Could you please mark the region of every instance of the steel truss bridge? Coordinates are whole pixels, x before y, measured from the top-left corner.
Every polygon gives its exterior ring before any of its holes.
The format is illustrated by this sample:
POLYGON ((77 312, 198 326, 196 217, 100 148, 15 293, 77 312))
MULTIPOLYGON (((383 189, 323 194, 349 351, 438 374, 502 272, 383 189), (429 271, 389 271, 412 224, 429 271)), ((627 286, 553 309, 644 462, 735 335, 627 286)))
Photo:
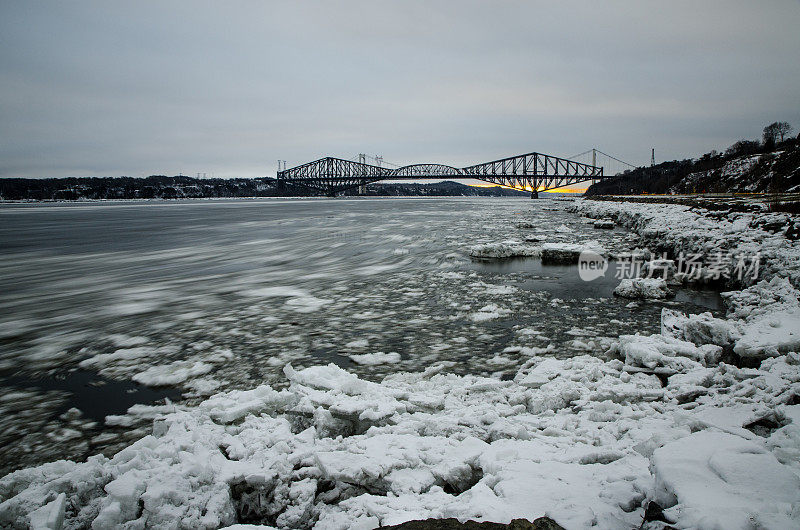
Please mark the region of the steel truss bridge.
POLYGON ((577 183, 604 179, 603 168, 566 159, 534 152, 461 168, 439 164, 413 164, 394 169, 332 157, 327 157, 277 172, 277 184, 298 185, 320 195, 334 196, 339 193, 356 188, 364 190, 367 184, 383 180, 422 179, 450 180, 457 179, 475 179, 523 191, 531 191, 531 198, 537 197, 539 192, 560 188, 577 183))

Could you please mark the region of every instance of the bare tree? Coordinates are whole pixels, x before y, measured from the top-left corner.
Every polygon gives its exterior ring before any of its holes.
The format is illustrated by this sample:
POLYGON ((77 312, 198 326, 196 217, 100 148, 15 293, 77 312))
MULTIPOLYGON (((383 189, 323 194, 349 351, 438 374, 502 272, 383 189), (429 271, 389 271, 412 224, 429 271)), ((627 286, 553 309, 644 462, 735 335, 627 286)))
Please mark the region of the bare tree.
POLYGON ((784 137, 789 135, 791 133, 792 129, 791 125, 787 122, 776 122, 776 132, 780 137, 781 142, 784 142, 784 137))
POLYGON ((763 139, 765 144, 775 143, 779 136, 782 143, 786 135, 790 134, 792 127, 788 122, 775 122, 763 128, 763 139))
POLYGON ((763 141, 765 145, 775 144, 778 135, 777 128, 778 124, 779 123, 775 122, 763 128, 763 141))

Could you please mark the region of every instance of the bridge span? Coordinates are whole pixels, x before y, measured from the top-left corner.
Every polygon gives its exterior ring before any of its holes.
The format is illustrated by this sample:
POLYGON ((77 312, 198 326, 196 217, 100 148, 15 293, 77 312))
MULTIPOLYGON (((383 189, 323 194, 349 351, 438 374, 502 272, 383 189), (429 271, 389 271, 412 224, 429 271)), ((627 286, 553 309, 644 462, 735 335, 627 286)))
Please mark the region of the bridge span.
POLYGON ((349 189, 364 188, 367 184, 385 180, 412 179, 416 180, 429 179, 442 180, 475 179, 523 191, 530 191, 532 199, 538 197, 538 192, 552 190, 578 183, 605 179, 603 168, 553 156, 533 152, 460 168, 447 165, 430 163, 409 165, 393 169, 334 157, 327 157, 277 172, 278 184, 298 185, 322 195, 333 196, 349 189))

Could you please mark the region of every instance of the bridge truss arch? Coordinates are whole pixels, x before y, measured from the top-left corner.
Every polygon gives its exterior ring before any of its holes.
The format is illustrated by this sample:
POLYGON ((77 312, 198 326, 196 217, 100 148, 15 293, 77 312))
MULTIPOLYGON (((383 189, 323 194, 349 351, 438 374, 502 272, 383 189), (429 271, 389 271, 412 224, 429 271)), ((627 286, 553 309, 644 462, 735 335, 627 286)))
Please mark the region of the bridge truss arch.
POLYGON ((462 168, 441 164, 430 163, 409 165, 393 169, 331 157, 327 157, 278 172, 276 181, 281 185, 298 185, 317 193, 332 196, 343 191, 387 179, 475 179, 533 193, 561 188, 573 184, 604 179, 603 168, 535 152, 505 158, 462 168))
POLYGON ((393 178, 441 178, 458 177, 463 176, 463 170, 448 165, 427 163, 425 164, 418 164, 410 165, 398 168, 393 172, 393 178))

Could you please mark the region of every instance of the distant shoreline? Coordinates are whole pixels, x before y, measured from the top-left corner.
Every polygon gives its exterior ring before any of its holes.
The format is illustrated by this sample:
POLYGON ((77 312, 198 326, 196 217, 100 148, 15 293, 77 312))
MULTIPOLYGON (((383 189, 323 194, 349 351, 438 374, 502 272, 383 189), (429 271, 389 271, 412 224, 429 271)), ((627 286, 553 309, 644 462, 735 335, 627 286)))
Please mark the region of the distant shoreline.
MULTIPOLYGON (((483 195, 467 196, 445 195, 369 195, 367 196, 342 196, 333 198, 320 196, 263 196, 241 197, 189 197, 169 199, 160 198, 150 199, 135 198, 131 199, 80 199, 74 200, 34 199, 8 200, 0 199, 0 205, 7 204, 21 205, 26 204, 71 204, 78 205, 83 204, 134 203, 138 204, 151 203, 168 203, 212 201, 227 201, 294 200, 355 200, 388 199, 446 199, 475 198, 498 199, 503 198, 528 199, 528 196, 503 196, 483 195)), ((581 198, 582 194, 564 194, 568 197, 581 198)), ((560 194, 555 193, 554 198, 565 198, 560 194)))
MULTIPOLYGON (((123 177, 99 177, 28 179, 10 178, 0 179, 0 201, 91 201, 114 200, 157 200, 307 197, 318 196, 316 191, 305 187, 282 184, 271 178, 199 179, 192 177, 155 175, 146 178, 123 177)), ((348 197, 363 196, 371 197, 404 196, 512 196, 527 197, 529 192, 496 186, 474 186, 452 181, 443 181, 432 183, 372 183, 367 185, 365 194, 360 195, 354 190, 346 190, 340 196, 348 197)))

